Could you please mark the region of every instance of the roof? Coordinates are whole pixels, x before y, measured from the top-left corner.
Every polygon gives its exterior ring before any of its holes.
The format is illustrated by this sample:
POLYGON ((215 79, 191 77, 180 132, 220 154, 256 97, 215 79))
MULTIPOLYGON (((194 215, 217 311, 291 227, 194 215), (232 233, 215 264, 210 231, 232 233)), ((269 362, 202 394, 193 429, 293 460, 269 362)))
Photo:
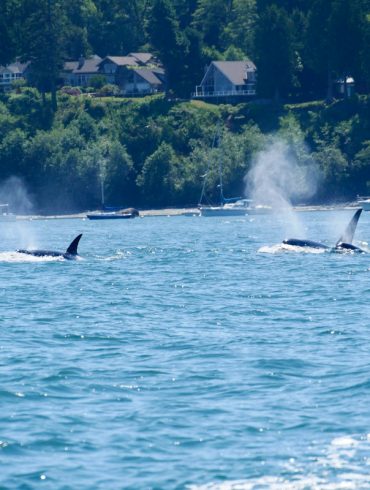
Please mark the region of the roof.
POLYGON ((100 63, 100 64, 107 60, 117 65, 118 66, 136 66, 138 65, 137 61, 134 57, 130 56, 106 56, 100 63))
POLYGON ((138 53, 129 53, 128 57, 129 56, 132 57, 139 61, 140 63, 145 64, 149 62, 153 57, 154 56, 150 53, 144 52, 140 52, 138 53))
POLYGON ((160 85, 163 83, 162 82, 156 75, 153 71, 153 70, 141 68, 142 69, 135 69, 131 70, 133 71, 139 76, 145 80, 152 85, 160 85))
POLYGON ((98 71, 98 66, 102 59, 98 55, 94 55, 91 57, 86 59, 82 58, 77 61, 70 61, 64 63, 64 70, 69 71, 76 74, 97 73, 98 71))
POLYGON ((9 64, 5 66, 0 66, 0 73, 8 73, 19 74, 23 74, 30 62, 22 63, 18 61, 14 62, 9 64))
POLYGON ((214 61, 210 64, 213 65, 221 72, 235 85, 244 85, 248 77, 248 72, 256 71, 256 67, 253 62, 249 61, 214 61))

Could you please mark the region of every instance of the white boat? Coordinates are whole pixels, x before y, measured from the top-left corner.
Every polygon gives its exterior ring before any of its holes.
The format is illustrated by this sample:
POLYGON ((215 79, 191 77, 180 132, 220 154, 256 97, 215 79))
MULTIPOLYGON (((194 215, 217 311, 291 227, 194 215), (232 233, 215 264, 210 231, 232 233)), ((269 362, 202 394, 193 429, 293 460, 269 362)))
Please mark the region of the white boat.
POLYGON ((272 212, 272 208, 270 206, 262 205, 254 205, 252 200, 248 199, 239 199, 234 202, 218 206, 199 206, 201 216, 243 216, 261 214, 268 214, 272 212))
POLYGON ((16 215, 12 213, 9 212, 9 205, 7 204, 0 204, 0 221, 3 222, 15 221, 16 219, 16 215))
POLYGON ((359 197, 357 200, 356 205, 360 206, 365 211, 370 211, 370 197, 365 197, 365 196, 363 197, 359 197))

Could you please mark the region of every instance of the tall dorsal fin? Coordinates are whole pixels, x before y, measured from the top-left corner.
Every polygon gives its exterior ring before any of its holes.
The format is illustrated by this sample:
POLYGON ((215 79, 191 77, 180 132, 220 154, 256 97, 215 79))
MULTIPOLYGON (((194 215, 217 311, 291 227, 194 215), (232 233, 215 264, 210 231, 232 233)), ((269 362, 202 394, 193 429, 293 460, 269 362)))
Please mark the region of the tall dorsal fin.
POLYGON ((346 243, 351 244, 354 236, 359 218, 362 212, 362 207, 355 212, 355 213, 344 232, 339 239, 336 244, 336 246, 341 243, 346 243))
POLYGON ((79 234, 71 243, 68 248, 67 247, 66 253, 72 255, 77 255, 77 250, 80 239, 82 236, 82 234, 79 234))

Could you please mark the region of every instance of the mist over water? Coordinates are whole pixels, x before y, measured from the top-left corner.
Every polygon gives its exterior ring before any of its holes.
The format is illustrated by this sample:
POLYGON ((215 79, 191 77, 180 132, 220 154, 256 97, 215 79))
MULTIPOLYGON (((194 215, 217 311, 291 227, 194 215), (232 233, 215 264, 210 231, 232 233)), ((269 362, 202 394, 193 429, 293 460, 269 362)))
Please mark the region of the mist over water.
MULTIPOLYGON (((32 213, 34 209, 34 206, 30 195, 24 182, 19 178, 15 176, 12 176, 0 183, 0 204, 9 204, 9 212, 18 215, 27 215, 32 213)), ((18 221, 13 223, 4 223, 0 230, 0 238, 13 238, 17 244, 17 248, 35 248, 38 242, 37 238, 33 230, 26 221, 18 221)), ((9 260, 13 260, 11 256, 9 260)), ((6 257, 6 260, 10 257, 6 257)))
POLYGON ((314 196, 318 188, 320 177, 318 167, 309 155, 308 151, 303 142, 299 145, 304 147, 305 153, 309 158, 298 160, 296 148, 282 139, 276 137, 266 148, 257 154, 245 179, 246 185, 246 193, 257 205, 261 204, 271 206, 274 212, 282 216, 286 231, 301 236, 305 234, 297 215, 292 208, 292 204, 302 203, 314 196))
POLYGON ((20 178, 15 176, 11 176, 6 180, 0 183, 0 204, 9 204, 10 211, 16 214, 28 214, 32 212, 34 208, 31 198, 24 183, 20 178))

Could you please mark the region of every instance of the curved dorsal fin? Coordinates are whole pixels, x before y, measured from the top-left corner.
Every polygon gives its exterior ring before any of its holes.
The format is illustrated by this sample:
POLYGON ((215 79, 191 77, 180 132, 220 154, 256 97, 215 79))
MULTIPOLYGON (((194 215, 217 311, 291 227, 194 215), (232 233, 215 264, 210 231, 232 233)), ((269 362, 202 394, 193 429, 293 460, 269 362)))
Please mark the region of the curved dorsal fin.
POLYGON ((346 243, 351 244, 354 236, 359 218, 362 212, 362 207, 355 212, 355 213, 344 232, 339 239, 336 244, 336 246, 341 243, 346 243))
POLYGON ((79 234, 71 243, 68 248, 67 247, 66 253, 72 255, 77 255, 77 250, 80 239, 82 236, 82 234, 79 234))

